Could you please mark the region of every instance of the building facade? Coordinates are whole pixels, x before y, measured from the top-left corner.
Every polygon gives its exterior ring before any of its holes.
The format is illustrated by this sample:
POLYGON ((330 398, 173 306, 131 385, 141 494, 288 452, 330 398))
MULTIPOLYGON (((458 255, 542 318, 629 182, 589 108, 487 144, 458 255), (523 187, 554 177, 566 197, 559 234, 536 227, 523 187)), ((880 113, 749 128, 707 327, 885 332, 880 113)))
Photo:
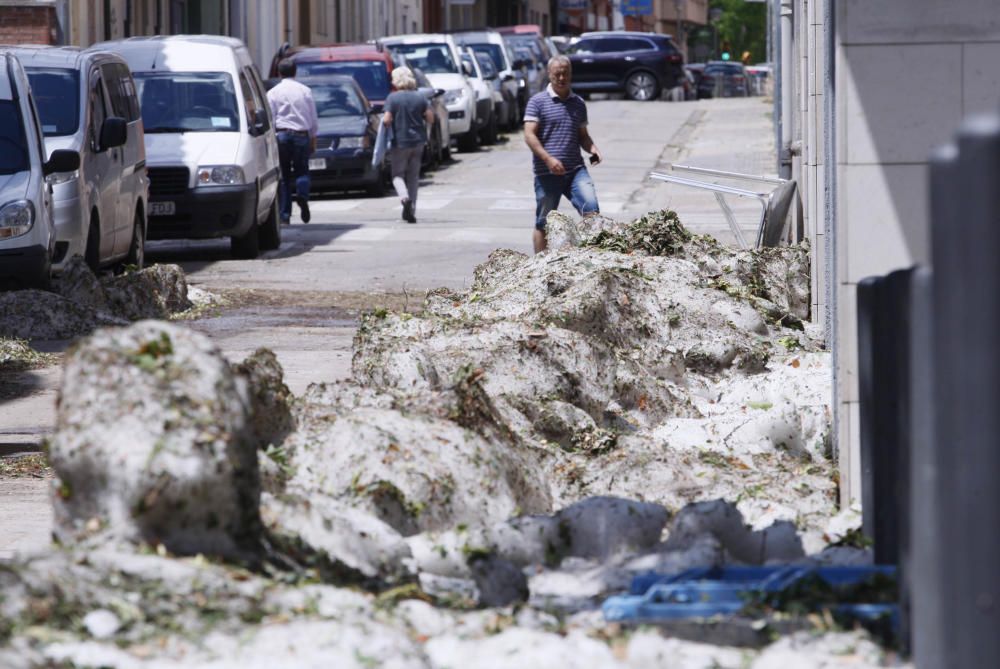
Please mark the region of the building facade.
POLYGON ((772 0, 776 46, 781 68, 779 153, 783 169, 798 181, 803 199, 804 223, 813 251, 813 319, 825 322, 834 357, 835 446, 840 461, 842 502, 861 499, 861 482, 856 290, 859 280, 930 260, 929 157, 934 148, 950 141, 964 116, 997 109, 1000 98, 1000 15, 993 0, 958 0, 944 5, 934 0, 886 0, 875 4, 861 0, 772 0))
POLYGON ((0 44, 41 44, 45 45, 58 44, 63 41, 56 3, 51 1, 24 2, 7 0, 0 0, 0 44))
POLYGON ((68 0, 0 0, 0 32, 5 43, 43 43, 87 46, 105 40, 156 34, 217 34, 238 37, 246 43, 258 66, 265 71, 282 44, 322 44, 340 42, 361 42, 392 34, 420 32, 423 28, 424 0, 104 0, 100 2, 68 0))

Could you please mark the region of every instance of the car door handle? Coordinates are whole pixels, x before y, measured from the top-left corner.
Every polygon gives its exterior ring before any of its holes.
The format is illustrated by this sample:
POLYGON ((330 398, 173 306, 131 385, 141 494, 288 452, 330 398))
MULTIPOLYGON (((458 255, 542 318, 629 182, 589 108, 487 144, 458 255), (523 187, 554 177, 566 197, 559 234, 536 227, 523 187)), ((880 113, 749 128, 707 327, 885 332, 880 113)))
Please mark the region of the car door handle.
POLYGON ((628 56, 624 57, 625 62, 626 61, 631 62, 636 60, 636 58, 631 56, 628 56))
POLYGON ((592 60, 594 59, 586 58, 584 59, 582 59, 581 62, 587 64, 595 62, 592 60))

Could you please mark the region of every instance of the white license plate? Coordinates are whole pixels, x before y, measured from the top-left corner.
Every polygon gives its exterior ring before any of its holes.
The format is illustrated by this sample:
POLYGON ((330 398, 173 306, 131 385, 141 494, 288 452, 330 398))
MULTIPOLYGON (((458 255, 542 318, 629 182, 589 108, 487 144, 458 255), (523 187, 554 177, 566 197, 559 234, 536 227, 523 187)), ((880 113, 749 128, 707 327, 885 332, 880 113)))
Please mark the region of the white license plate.
POLYGON ((175 214, 175 203, 171 201, 158 201, 149 203, 149 216, 169 216, 175 214))
POLYGON ((309 159, 308 166, 310 170, 322 170, 326 169, 326 158, 318 158, 316 159, 309 159))

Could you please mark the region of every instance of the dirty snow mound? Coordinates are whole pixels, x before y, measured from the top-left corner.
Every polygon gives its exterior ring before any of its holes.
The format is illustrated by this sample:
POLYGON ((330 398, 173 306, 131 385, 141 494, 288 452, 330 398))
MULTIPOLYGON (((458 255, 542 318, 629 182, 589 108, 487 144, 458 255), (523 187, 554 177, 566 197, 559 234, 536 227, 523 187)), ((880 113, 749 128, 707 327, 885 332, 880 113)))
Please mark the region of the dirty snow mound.
POLYGON ((627 224, 593 216, 578 222, 555 213, 549 219, 564 242, 553 251, 531 257, 499 250, 477 269, 469 292, 431 291, 420 316, 379 312, 366 315, 357 333, 352 368, 357 383, 394 393, 453 393, 461 400, 454 411, 462 424, 527 448, 548 475, 557 507, 591 495, 613 495, 657 501, 673 509, 698 499, 747 497, 764 503, 744 505, 750 522, 767 524, 776 519, 797 520, 794 510, 802 497, 809 499, 804 521, 807 526, 833 509, 835 493, 827 451, 829 399, 781 391, 784 383, 798 374, 799 387, 811 383, 803 360, 812 344, 799 328, 808 314, 808 249, 801 247, 738 252, 686 231, 672 212, 658 212, 627 224), (804 475, 793 491, 775 463, 786 459, 804 475))
POLYGON ((172 552, 183 554, 203 553, 238 558, 250 557, 256 549, 260 534, 257 448, 250 422, 250 401, 245 384, 206 337, 187 329, 159 321, 143 321, 128 328, 101 330, 68 351, 58 403, 57 428, 48 456, 57 476, 55 487, 56 534, 65 542, 96 533, 130 541, 164 545, 172 552))
POLYGON ((166 319, 191 307, 185 275, 177 265, 156 265, 134 272, 98 279, 80 256, 73 256, 55 281, 56 292, 25 290, 0 293, 0 336, 17 337, 27 339, 67 339, 89 334, 99 327, 113 325, 124 325, 131 321, 154 318, 166 319))

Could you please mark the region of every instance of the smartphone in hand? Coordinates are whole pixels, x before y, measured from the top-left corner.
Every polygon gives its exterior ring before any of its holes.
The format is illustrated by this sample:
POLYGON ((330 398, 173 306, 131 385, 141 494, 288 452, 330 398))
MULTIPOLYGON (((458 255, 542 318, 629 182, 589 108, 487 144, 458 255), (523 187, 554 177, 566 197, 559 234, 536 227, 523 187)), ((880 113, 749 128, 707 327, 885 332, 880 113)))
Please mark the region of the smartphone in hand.
POLYGON ((595 165, 599 163, 600 162, 600 158, 595 154, 591 154, 589 157, 589 161, 591 165, 595 165))

